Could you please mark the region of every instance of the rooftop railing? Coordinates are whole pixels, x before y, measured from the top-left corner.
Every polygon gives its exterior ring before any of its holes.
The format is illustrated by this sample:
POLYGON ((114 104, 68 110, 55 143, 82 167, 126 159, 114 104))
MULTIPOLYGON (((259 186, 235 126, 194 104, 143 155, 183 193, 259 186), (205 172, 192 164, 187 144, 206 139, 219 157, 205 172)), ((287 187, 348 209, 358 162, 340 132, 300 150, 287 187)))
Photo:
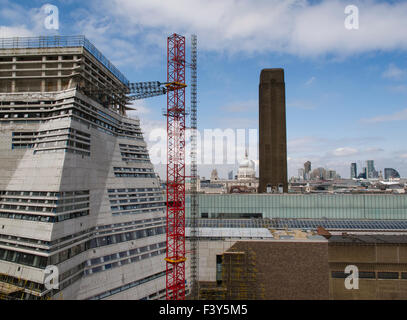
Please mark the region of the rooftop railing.
POLYGON ((37 37, 22 37, 4 38, 0 38, 0 49, 40 48, 56 48, 79 47, 83 47, 101 63, 116 77, 125 85, 129 87, 129 81, 107 58, 84 36, 41 36, 37 37))

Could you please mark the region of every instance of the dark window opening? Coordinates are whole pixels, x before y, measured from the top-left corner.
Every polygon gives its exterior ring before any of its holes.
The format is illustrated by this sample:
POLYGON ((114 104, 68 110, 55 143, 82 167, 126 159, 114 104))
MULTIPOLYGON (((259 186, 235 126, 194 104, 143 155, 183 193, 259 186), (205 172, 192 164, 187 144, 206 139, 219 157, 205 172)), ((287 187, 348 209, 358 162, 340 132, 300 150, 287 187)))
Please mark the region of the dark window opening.
POLYGON ((399 273, 397 272, 378 272, 378 279, 398 279, 399 277, 399 273))

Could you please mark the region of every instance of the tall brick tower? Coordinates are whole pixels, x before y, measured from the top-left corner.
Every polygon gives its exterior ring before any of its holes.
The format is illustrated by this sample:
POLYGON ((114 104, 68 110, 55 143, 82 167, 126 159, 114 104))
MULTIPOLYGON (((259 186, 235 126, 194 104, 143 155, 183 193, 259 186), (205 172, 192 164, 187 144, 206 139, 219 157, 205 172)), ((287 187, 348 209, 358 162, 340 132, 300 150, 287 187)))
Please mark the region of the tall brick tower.
POLYGON ((286 121, 284 69, 280 68, 274 69, 263 69, 260 74, 259 95, 259 172, 260 178, 259 193, 274 192, 288 192, 287 165, 286 121))

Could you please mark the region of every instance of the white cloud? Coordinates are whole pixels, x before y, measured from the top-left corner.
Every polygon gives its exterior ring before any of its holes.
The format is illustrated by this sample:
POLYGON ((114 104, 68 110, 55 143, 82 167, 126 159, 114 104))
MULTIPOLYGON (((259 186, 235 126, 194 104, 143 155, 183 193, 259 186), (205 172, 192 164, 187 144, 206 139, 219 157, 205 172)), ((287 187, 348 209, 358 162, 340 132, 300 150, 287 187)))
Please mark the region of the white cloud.
POLYGON ((32 30, 29 29, 25 26, 7 27, 9 26, 0 26, 0 36, 1 38, 18 37, 24 37, 33 36, 35 35, 32 30))
POLYGON ((360 121, 367 123, 377 123, 395 121, 400 121, 407 120, 407 109, 404 109, 404 110, 394 113, 386 115, 383 115, 371 118, 363 119, 360 121))
POLYGON ((111 0, 105 2, 110 11, 118 17, 123 29, 146 27, 150 30, 149 34, 164 36, 170 29, 182 34, 198 33, 200 49, 224 52, 280 52, 306 56, 314 56, 330 53, 344 55, 376 50, 407 49, 407 39, 404 34, 407 27, 407 3, 397 2, 391 4, 374 1, 354 1, 359 9, 361 27, 357 30, 347 30, 344 26, 345 17, 344 10, 349 3, 341 0, 324 0, 314 4, 304 0, 257 0, 255 6, 251 0, 178 0, 175 6, 171 1, 145 0, 111 0))
POLYGON ((367 153, 372 153, 383 152, 384 150, 384 149, 377 147, 371 147, 367 148, 363 151, 367 153))
POLYGON ((387 68, 382 74, 383 77, 386 78, 397 80, 401 79, 406 75, 406 71, 399 68, 394 64, 390 64, 387 68))
POLYGON ((400 158, 405 159, 407 159, 407 153, 405 154, 400 155, 400 158))
POLYGON ((47 14, 43 9, 43 7, 28 8, 24 6, 6 0, 2 0, 0 3, 0 37, 20 37, 44 35, 53 35, 58 34, 58 30, 49 30, 45 28, 44 22, 47 14))
POLYGON ((130 117, 134 116, 139 117, 140 115, 144 115, 152 113, 150 108, 145 100, 135 100, 137 101, 133 101, 129 106, 130 107, 134 109, 136 109, 127 112, 130 117))
POLYGON ((305 82, 305 85, 308 86, 312 84, 316 79, 317 78, 313 76, 305 82))
POLYGON ((342 148, 338 148, 333 151, 332 150, 332 155, 340 157, 344 156, 348 156, 357 154, 359 152, 357 149, 349 147, 340 147, 342 148))

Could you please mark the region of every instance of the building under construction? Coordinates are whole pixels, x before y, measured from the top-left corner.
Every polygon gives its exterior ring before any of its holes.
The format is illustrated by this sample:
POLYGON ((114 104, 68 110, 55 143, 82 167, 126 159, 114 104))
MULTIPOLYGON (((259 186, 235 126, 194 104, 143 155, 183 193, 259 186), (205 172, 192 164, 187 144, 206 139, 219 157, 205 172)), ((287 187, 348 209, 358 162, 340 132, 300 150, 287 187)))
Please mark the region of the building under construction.
POLYGON ((83 36, 72 37, 48 37, 0 39, 0 271, 0 288, 3 298, 42 299, 46 297, 69 299, 155 299, 165 297, 165 207, 163 193, 151 162, 138 119, 126 117, 129 80, 83 36), (48 286, 45 272, 49 266, 57 266, 58 274, 48 286))

